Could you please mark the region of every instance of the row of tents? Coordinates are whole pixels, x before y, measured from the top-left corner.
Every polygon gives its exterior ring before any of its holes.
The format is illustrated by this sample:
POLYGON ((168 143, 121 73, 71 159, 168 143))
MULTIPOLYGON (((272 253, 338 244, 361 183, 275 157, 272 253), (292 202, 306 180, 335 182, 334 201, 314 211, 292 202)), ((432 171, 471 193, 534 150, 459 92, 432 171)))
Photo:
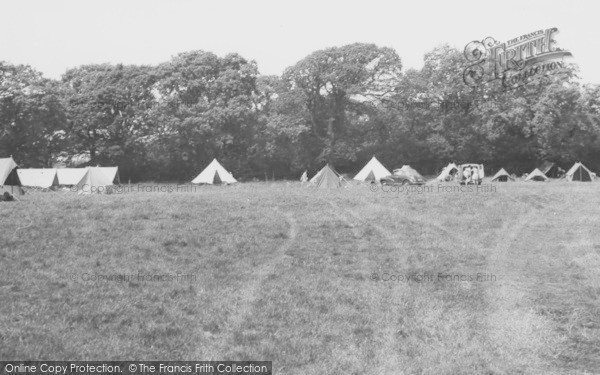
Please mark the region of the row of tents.
MULTIPOLYGON (((332 167, 328 163, 308 181, 307 171, 304 172, 301 178, 301 182, 309 182, 318 188, 338 188, 349 182, 332 167)), ((379 181, 384 178, 393 174, 386 168, 374 157, 361 169, 361 170, 353 179, 357 181, 379 181)), ((412 175, 421 177, 419 173, 411 167, 406 165, 398 169, 408 175, 412 175)))
MULTIPOLYGON (((535 168, 531 173, 527 174, 524 180, 527 181, 547 181, 551 178, 563 178, 570 182, 577 181, 589 182, 594 180, 597 175, 580 162, 577 162, 566 172, 554 163, 550 162, 545 162, 539 168, 535 168)), ((449 163, 442 171, 436 179, 439 181, 450 181, 457 172, 458 174, 458 166, 453 163, 449 163)), ((491 179, 492 182, 500 182, 515 181, 515 175, 511 175, 502 167, 491 179)))
MULTIPOLYGON (((568 181, 593 181, 596 175, 580 162, 576 162, 565 174, 555 163, 544 163, 540 168, 536 168, 525 177, 525 181, 547 181, 551 176, 555 178, 564 178, 568 181)), ((328 164, 309 180, 305 171, 301 178, 302 183, 307 181, 319 188, 333 188, 342 187, 343 183, 347 181, 328 164)), ((375 157, 373 157, 355 176, 353 180, 367 182, 378 182, 382 179, 393 174, 375 157)), ((449 163, 435 179, 441 181, 451 181, 459 171, 459 167, 453 163, 449 163)), ((510 174, 502 167, 491 179, 492 182, 502 182, 515 181, 515 176, 510 174)), ((406 164, 399 170, 409 174, 420 175, 416 170, 406 164)))
MULTIPOLYGON (((20 187, 26 187, 44 189, 49 189, 61 186, 68 186, 82 193, 88 193, 104 191, 109 187, 121 183, 117 167, 58 168, 37 168, 25 169, 19 168, 13 157, 0 158, 0 185, 4 190, 13 194, 20 192, 20 187)), ((231 173, 226 170, 215 158, 191 183, 198 184, 231 184, 237 182, 231 173)))
MULTIPOLYGON (((47 189, 57 186, 74 186, 83 193, 94 191, 89 187, 103 188, 120 183, 118 171, 118 167, 57 168, 51 169, 20 169, 14 160, 10 158, 0 159, 0 186, 22 186, 47 189)), ((539 168, 534 169, 524 180, 528 181, 547 181, 550 177, 564 177, 568 181, 592 181, 596 175, 581 163, 577 162, 563 175, 560 168, 553 163, 545 163, 539 168)), ((215 158, 197 177, 192 180, 192 184, 232 184, 238 181, 215 158)), ((310 183, 320 188, 333 188, 342 187, 344 182, 348 182, 328 164, 310 179, 310 183)), ((393 174, 379 162, 375 156, 369 161, 353 179, 357 181, 378 181, 393 174)), ((459 169, 455 163, 449 163, 435 180, 442 181, 449 181, 458 173, 459 169)), ((491 182, 499 182, 514 181, 515 177, 502 168, 492 177, 491 182)), ((403 166, 400 170, 420 176, 417 171, 409 166, 403 166)), ((306 170, 300 180, 304 182, 309 181, 306 170)))
POLYGON ((44 189, 49 189, 60 186, 72 186, 77 187, 78 191, 84 192, 91 192, 91 187, 97 188, 110 186, 120 183, 118 171, 118 167, 97 167, 75 168, 43 168, 21 169, 10 156, 9 158, 0 158, 0 184, 3 188, 3 190, 12 194, 19 193, 22 186, 26 187, 44 189))
POLYGON ((42 188, 50 188, 54 186, 75 186, 88 184, 92 183, 101 186, 108 186, 120 183, 118 172, 118 167, 88 167, 86 168, 68 168, 46 169, 17 169, 17 173, 22 186, 42 188))

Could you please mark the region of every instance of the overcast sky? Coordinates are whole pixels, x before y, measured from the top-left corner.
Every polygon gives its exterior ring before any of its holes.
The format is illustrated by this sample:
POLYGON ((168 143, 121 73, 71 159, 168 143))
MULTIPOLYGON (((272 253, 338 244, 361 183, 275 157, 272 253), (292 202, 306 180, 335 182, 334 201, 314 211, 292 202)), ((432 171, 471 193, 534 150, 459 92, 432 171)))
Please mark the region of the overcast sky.
POLYGON ((405 68, 421 68, 424 53, 445 42, 461 50, 469 42, 491 36, 500 41, 505 41, 536 30, 557 27, 559 31, 555 38, 559 46, 573 53, 573 61, 579 65, 584 82, 600 83, 600 64, 597 44, 600 39, 598 20, 600 0, 545 1, 477 1, 473 0, 449 1, 349 1, 307 0, 298 1, 252 0, 221 1, 161 0, 108 0, 96 1, 68 0, 0 0, 0 59, 16 64, 28 64, 52 78, 59 78, 68 68, 91 63, 157 64, 168 60, 179 52, 202 49, 222 56, 230 52, 237 52, 246 58, 256 60, 261 74, 278 74, 315 50, 357 42, 367 42, 394 48, 402 59, 405 68))

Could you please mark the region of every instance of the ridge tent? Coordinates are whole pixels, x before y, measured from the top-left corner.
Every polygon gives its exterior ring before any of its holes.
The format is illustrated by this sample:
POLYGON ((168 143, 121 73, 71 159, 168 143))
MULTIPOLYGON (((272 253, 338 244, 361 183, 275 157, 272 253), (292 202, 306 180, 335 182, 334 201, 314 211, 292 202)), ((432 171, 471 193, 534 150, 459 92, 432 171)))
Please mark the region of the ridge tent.
POLYGON ((458 172, 458 168, 456 164, 452 163, 449 163, 442 171, 438 177, 437 176, 436 180, 441 181, 447 181, 451 180, 454 175, 458 172))
POLYGON ((8 158, 0 158, 0 185, 4 185, 17 186, 21 185, 18 175, 17 170, 18 166, 11 156, 8 158))
POLYGON ((192 182, 194 184, 230 184, 238 182, 215 158, 192 182))
POLYGON ((317 188, 338 188, 342 187, 341 180, 340 176, 327 164, 326 166, 322 168, 316 176, 315 184, 317 188))
POLYGON ((508 173, 504 168, 502 168, 492 177, 491 181, 494 182, 492 181, 506 182, 510 180, 511 181, 515 181, 515 179, 511 176, 508 173))
POLYGON ((575 181, 593 181, 593 172, 592 172, 580 162, 578 162, 573 165, 565 175, 566 179, 570 182, 575 181))
POLYGON ((532 181, 530 180, 537 181, 547 181, 548 179, 548 177, 538 169, 536 167, 525 179, 525 181, 532 181))
POLYGON ((378 181, 382 178, 392 174, 373 156, 372 158, 361 170, 354 178, 354 180, 363 181, 378 181))
POLYGON ((65 185, 67 186, 78 185, 84 177, 86 173, 88 168, 59 168, 55 171, 57 171, 57 176, 59 185, 65 185))
POLYGON ((112 184, 120 184, 120 178, 118 172, 118 167, 96 167, 98 168, 104 173, 105 173, 110 180, 114 183, 112 184))
POLYGON ((18 169, 17 171, 20 180, 23 186, 42 188, 47 189, 53 186, 58 186, 59 184, 56 169, 50 169, 33 168, 29 169, 18 169))
POLYGON ((86 173, 77 185, 77 190, 80 194, 103 193, 107 193, 107 188, 113 185, 113 182, 101 168, 102 167, 88 167, 86 173))
POLYGON ((0 158, 0 193, 10 192, 14 194, 15 193, 20 195, 24 193, 21 188, 21 184, 18 173, 18 166, 11 156, 10 158, 0 158))

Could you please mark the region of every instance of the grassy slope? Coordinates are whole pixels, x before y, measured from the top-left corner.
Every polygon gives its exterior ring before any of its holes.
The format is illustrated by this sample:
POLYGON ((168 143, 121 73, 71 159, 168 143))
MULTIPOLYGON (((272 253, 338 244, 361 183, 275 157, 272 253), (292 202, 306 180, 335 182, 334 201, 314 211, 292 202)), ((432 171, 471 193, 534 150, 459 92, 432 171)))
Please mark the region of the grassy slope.
POLYGON ((53 193, 28 195, 18 204, 2 204, 0 248, 0 359, 258 359, 273 360, 276 373, 297 374, 378 373, 580 373, 600 370, 600 245, 599 184, 555 183, 496 183, 496 193, 436 193, 396 194, 370 191, 365 187, 328 191, 299 188, 296 184, 246 184, 224 188, 204 187, 189 193, 143 193, 86 197, 53 193), (495 274, 496 282, 395 282, 370 280, 373 272, 401 274, 495 274), (196 279, 179 282, 82 282, 82 274, 194 274, 196 279))

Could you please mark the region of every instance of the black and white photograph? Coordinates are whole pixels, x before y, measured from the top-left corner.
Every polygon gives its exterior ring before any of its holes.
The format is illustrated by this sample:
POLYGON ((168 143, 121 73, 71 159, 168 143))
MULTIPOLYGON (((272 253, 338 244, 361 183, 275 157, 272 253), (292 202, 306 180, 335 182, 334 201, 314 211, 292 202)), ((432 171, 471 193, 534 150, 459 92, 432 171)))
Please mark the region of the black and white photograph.
POLYGON ((252 0, 0 0, 0 375, 275 375, 600 374, 600 147, 600 52, 599 1, 532 1, 252 0))

